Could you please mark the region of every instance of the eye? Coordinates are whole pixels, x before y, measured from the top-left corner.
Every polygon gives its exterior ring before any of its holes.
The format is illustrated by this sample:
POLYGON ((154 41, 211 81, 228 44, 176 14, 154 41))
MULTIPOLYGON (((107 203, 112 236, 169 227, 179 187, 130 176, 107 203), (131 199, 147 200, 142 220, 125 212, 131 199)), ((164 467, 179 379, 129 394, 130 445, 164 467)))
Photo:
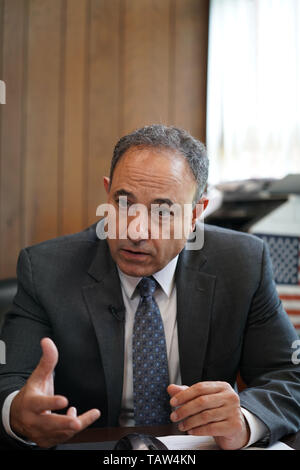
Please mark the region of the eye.
POLYGON ((115 200, 120 209, 127 209, 129 206, 130 205, 128 201, 127 196, 121 196, 115 199, 115 200))
POLYGON ((169 206, 167 205, 160 205, 152 208, 152 214, 161 218, 166 218, 174 215, 173 211, 171 211, 169 206))
POLYGON ((171 213, 169 209, 160 209, 159 212, 160 217, 167 217, 171 215, 171 213))

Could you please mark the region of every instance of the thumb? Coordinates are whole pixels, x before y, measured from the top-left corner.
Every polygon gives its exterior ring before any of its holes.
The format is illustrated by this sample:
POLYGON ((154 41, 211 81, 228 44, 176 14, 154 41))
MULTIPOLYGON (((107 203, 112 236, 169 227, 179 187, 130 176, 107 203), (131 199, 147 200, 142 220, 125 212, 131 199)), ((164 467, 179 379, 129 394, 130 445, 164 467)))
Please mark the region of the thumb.
POLYGON ((167 390, 169 394, 171 398, 179 392, 188 388, 189 388, 188 386, 184 385, 170 384, 167 389, 167 390))
POLYGON ((58 352, 56 346, 53 341, 49 338, 43 338, 41 341, 42 352, 42 356, 37 366, 31 375, 30 380, 32 382, 38 383, 43 382, 48 379, 53 372, 56 365, 58 361, 58 352))

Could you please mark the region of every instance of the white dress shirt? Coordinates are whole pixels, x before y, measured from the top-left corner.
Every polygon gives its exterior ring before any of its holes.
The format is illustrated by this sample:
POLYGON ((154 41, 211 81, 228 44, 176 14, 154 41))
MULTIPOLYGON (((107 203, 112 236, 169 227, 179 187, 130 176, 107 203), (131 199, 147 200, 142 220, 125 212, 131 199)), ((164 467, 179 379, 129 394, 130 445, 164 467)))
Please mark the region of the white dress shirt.
MULTIPOLYGON (((167 352, 169 368, 169 376, 170 382, 182 386, 179 362, 177 323, 176 317, 177 313, 177 304, 175 277, 175 272, 178 256, 172 260, 160 271, 152 275, 161 287, 155 290, 154 296, 160 310, 165 332, 167 352)), ((134 277, 126 275, 118 269, 121 285, 123 299, 125 307, 125 317, 124 374, 121 413, 119 421, 120 426, 134 426, 133 411, 133 393, 132 370, 132 335, 135 313, 137 309, 140 297, 136 288, 142 277, 134 277)), ((247 410, 242 408, 242 411, 248 423, 250 430, 250 438, 245 448, 264 437, 267 433, 267 428, 262 421, 247 410)), ((17 392, 13 392, 5 400, 2 411, 2 417, 4 428, 9 435, 23 442, 26 442, 14 434, 11 429, 9 420, 10 406, 13 399, 17 392)))
MULTIPOLYGON (((154 296, 159 308, 164 326, 169 369, 169 375, 170 383, 181 384, 181 379, 179 365, 178 336, 177 331, 176 310, 176 288, 174 278, 178 255, 166 266, 160 271, 153 275, 160 287, 155 291, 154 296)), ((133 391, 132 368, 132 336, 135 314, 140 300, 140 296, 136 288, 142 277, 133 277, 125 274, 118 270, 120 278, 123 298, 125 307, 125 333, 124 356, 124 364, 127 364, 124 368, 123 393, 122 400, 122 412, 120 418, 120 426, 134 426, 133 413, 133 391)))

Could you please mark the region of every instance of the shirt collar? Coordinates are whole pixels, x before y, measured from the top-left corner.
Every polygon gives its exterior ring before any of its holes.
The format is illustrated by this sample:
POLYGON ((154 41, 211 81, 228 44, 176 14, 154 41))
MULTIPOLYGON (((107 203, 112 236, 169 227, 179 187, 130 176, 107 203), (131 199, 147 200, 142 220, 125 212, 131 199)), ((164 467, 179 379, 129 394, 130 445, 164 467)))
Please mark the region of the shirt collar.
MULTIPOLYGON (((174 283, 175 271, 178 259, 178 255, 170 261, 163 269, 157 272, 152 275, 159 284, 162 289, 168 297, 170 297, 174 283)), ((136 277, 130 276, 122 272, 118 267, 119 276, 123 288, 128 298, 132 298, 134 294, 136 288, 142 277, 136 277)))

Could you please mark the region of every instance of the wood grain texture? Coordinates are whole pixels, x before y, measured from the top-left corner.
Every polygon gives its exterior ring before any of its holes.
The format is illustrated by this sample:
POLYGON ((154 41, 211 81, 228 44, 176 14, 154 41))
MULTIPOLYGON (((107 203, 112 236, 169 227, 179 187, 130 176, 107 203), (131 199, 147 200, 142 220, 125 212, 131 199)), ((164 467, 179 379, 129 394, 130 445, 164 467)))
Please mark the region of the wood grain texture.
POLYGON ((60 24, 62 4, 61 0, 31 0, 29 10, 29 27, 27 61, 27 92, 26 115, 26 144, 23 157, 25 161, 25 170, 24 174, 25 182, 25 244, 36 243, 46 239, 55 237, 58 232, 58 149, 59 101, 61 37, 61 28, 60 24))
POLYGON ((124 16, 123 79, 123 111, 122 134, 129 132, 138 127, 152 123, 167 123, 169 115, 169 82, 171 78, 169 74, 170 24, 170 10, 171 4, 170 0, 125 0, 124 16))
POLYGON ((174 96, 173 101, 174 105, 173 118, 173 123, 186 129, 194 136, 205 142, 206 138, 206 92, 207 58, 208 18, 209 10, 209 0, 174 0, 174 71, 173 75, 174 83, 174 96))
POLYGON ((106 194, 103 187, 103 176, 108 175, 113 148, 119 136, 120 56, 120 0, 91 0, 91 12, 89 44, 88 52, 89 56, 88 103, 87 115, 88 125, 88 142, 85 160, 86 181, 85 185, 87 224, 97 221, 96 214, 97 206, 106 201, 106 194))
POLYGON ((84 225, 84 208, 83 201, 84 181, 84 162, 87 157, 84 153, 85 109, 85 103, 87 99, 87 93, 85 79, 87 22, 89 0, 67 0, 65 14, 65 37, 63 42, 64 50, 64 56, 62 77, 61 110, 62 127, 59 181, 61 198, 59 202, 59 233, 64 234, 79 231, 84 225))
POLYGON ((2 48, 1 71, 1 77, 6 83, 6 104, 1 106, 2 119, 1 117, 0 167, 0 276, 5 277, 7 273, 14 277, 16 266, 16 260, 22 241, 23 218, 22 191, 22 172, 23 168, 22 155, 22 143, 24 75, 24 51, 25 7, 24 3, 17 0, 12 0, 0 3, 0 10, 3 15, 2 20, 6 27, 1 29, 1 44, 2 48))

